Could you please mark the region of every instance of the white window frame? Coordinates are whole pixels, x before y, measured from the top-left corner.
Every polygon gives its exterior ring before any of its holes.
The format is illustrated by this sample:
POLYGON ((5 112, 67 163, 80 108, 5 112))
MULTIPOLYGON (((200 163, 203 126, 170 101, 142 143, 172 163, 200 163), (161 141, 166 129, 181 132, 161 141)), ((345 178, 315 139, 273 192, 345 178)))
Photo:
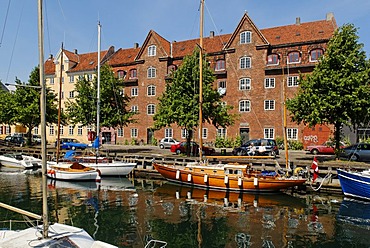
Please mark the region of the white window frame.
POLYGON ((131 96, 138 96, 138 87, 133 87, 135 88, 131 88, 131 96))
POLYGON ((50 85, 54 85, 55 81, 54 83, 54 78, 50 78, 49 83, 50 85))
POLYGON ((171 128, 165 128, 164 132, 165 130, 165 138, 173 138, 173 129, 171 128))
POLYGON ((182 139, 186 139, 188 135, 188 130, 184 128, 182 128, 181 131, 181 137, 182 139))
POLYGON ((274 139, 274 133, 275 135, 274 128, 264 128, 264 138, 267 139, 274 139))
POLYGON ((275 78, 265 78, 265 88, 275 88, 275 78))
POLYGON ((250 31, 244 31, 240 33, 240 44, 248 44, 252 42, 252 32, 250 31))
POLYGON ((136 128, 132 128, 130 129, 131 137, 132 138, 137 138, 138 136, 138 129, 136 128))
POLYGON ((287 87, 298 87, 299 85, 298 81, 299 77, 300 76, 291 76, 287 77, 287 87))
POLYGON ((275 100, 265 100, 264 103, 264 110, 275 110, 275 100))
POLYGON ((68 134, 70 135, 74 135, 74 126, 73 125, 69 125, 68 130, 68 134))
POLYGON ((221 127, 217 129, 217 137, 226 138, 226 136, 227 132, 225 131, 227 131, 226 128, 223 128, 221 127))
POLYGON ((148 104, 147 107, 147 115, 154 115, 155 113, 155 104, 148 104))
POLYGON ((149 85, 147 88, 147 95, 150 96, 155 96, 156 94, 156 86, 154 85, 149 85))
POLYGON ((74 83, 74 76, 70 75, 69 78, 69 83, 74 83))
POLYGON ((148 48, 148 56, 156 56, 156 46, 154 45, 150 45, 148 48))
POLYGON ((309 54, 309 61, 312 62, 317 62, 322 55, 323 57, 324 51, 323 53, 323 49, 317 48, 312 50, 311 50, 309 54), (312 59, 312 53, 315 52, 319 52, 317 51, 321 51, 321 55, 316 59, 312 59))
POLYGON ((39 128, 38 127, 34 127, 34 134, 37 134, 35 135, 39 134, 39 128))
POLYGON ((297 51, 292 51, 294 52, 290 52, 288 55, 288 64, 296 64, 301 63, 301 53, 297 51), (290 58, 290 56, 293 54, 298 54, 298 61, 291 61, 290 58))
POLYGON ((279 55, 277 54, 269 54, 267 57, 267 65, 269 66, 274 65, 278 65, 279 63, 279 55), (273 59, 276 55, 277 61, 276 59, 276 63, 273 63, 273 59), (271 58, 271 62, 270 63, 269 58, 271 58))
POLYGON ((9 125, 7 125, 5 129, 5 134, 10 134, 11 133, 11 129, 9 125))
POLYGON ((52 124, 49 128, 49 134, 50 136, 54 136, 55 134, 54 126, 52 124))
POLYGON ((147 78, 156 78, 156 68, 154 67, 149 67, 147 70, 147 78))
POLYGON ((240 100, 239 103, 239 112, 250 112, 251 110, 251 101, 249 100, 240 100))
POLYGON ((83 134, 83 126, 78 126, 77 130, 77 134, 78 136, 82 136, 83 134))
POLYGON ((287 139, 290 140, 298 140, 298 128, 287 128, 287 139))
POLYGON ((246 90, 251 90, 251 79, 246 77, 247 78, 241 78, 239 81, 239 90, 243 91, 246 90))
POLYGON ((124 137, 124 129, 120 128, 118 128, 117 131, 117 137, 124 137))
POLYGON ((63 135, 64 133, 64 126, 62 125, 60 125, 59 129, 60 135, 63 135))
POLYGON ((133 112, 137 113, 138 111, 138 106, 136 105, 132 105, 131 108, 131 112, 133 112))
POLYGON ((75 96, 74 92, 76 91, 70 91, 69 93, 69 97, 67 98, 71 98, 70 99, 75 97, 75 96))
POLYGON ((251 68, 252 60, 251 62, 251 57, 247 56, 243 56, 245 57, 241 57, 239 61, 240 69, 247 69, 251 68))

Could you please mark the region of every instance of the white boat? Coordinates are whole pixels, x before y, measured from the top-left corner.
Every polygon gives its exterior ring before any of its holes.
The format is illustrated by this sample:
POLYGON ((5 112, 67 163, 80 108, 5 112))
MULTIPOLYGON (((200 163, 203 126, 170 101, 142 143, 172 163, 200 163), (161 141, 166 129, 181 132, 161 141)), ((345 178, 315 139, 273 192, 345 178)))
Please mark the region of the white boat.
POLYGON ((0 247, 6 248, 43 247, 81 247, 86 248, 91 247, 104 247, 109 248, 114 246, 100 241, 96 241, 85 231, 83 229, 67 225, 57 223, 49 225, 48 195, 47 180, 47 153, 46 130, 46 87, 44 77, 43 24, 43 13, 42 0, 38 0, 38 23, 39 45, 39 62, 40 78, 41 92, 40 96, 41 114, 41 138, 42 168, 42 215, 35 214, 1 203, 0 206, 38 220, 42 221, 42 225, 37 225, 20 231, 6 230, 0 231, 0 247))
POLYGON ((5 167, 23 169, 32 169, 41 168, 41 159, 34 158, 33 156, 30 156, 19 153, 6 153, 8 154, 0 155, 0 164, 5 167))
POLYGON ((101 179, 100 175, 100 171, 96 169, 88 167, 80 163, 76 162, 48 162, 47 177, 58 180, 77 181, 100 181, 101 179))
POLYGON ((78 154, 75 150, 71 150, 67 152, 63 159, 66 160, 75 161, 81 163, 85 166, 99 170, 102 177, 107 176, 126 176, 130 174, 133 170, 137 164, 136 162, 121 161, 117 161, 110 159, 106 157, 98 156, 98 157, 93 154, 78 154))

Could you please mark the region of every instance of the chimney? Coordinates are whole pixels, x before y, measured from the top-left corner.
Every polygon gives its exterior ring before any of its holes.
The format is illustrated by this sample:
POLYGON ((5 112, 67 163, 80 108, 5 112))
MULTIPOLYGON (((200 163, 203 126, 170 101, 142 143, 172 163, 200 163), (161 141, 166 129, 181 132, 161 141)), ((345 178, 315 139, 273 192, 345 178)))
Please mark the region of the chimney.
POLYGON ((138 48, 139 46, 139 44, 138 43, 134 43, 134 48, 138 48))
POLYGON ((54 59, 53 58, 53 54, 50 54, 49 57, 50 60, 54 59))
POLYGON ((213 38, 215 33, 213 32, 215 31, 210 31, 210 37, 213 38))
POLYGON ((296 17, 296 25, 300 25, 301 23, 300 17, 296 17))
POLYGON ((334 15, 333 12, 330 12, 326 14, 326 21, 330 21, 334 19, 334 15))
POLYGON ((77 49, 74 49, 74 54, 78 54, 78 53, 77 49))

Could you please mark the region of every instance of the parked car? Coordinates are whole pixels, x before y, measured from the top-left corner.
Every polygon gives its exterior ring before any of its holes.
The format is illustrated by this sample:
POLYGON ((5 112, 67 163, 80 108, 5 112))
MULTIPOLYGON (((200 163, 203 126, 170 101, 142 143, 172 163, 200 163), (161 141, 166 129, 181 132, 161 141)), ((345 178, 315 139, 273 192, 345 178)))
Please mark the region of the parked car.
POLYGON ((39 135, 34 134, 32 137, 33 141, 33 143, 37 144, 41 144, 41 136, 39 135))
POLYGON ((18 136, 6 136, 4 140, 5 145, 10 146, 17 146, 22 147, 26 145, 26 139, 22 138, 24 137, 18 136))
MULTIPOLYGON (((187 142, 185 141, 186 142, 181 142, 177 144, 172 145, 170 149, 170 151, 175 153, 177 154, 186 153, 187 142)), ((190 143, 191 149, 191 153, 195 155, 197 155, 199 152, 199 145, 195 142, 191 141, 190 143)), ((215 149, 210 147, 203 146, 202 149, 203 153, 206 155, 211 155, 215 153, 215 149)))
POLYGON ((261 155, 266 156, 264 155, 273 156, 279 155, 279 149, 275 140, 273 139, 252 139, 243 144, 242 146, 234 148, 232 152, 233 155, 242 156, 243 156, 247 155, 250 147, 252 143, 256 147, 256 151, 255 155, 261 155), (265 148, 263 152, 261 154, 259 151, 262 144, 265 148))
MULTIPOLYGON (((61 138, 60 141, 60 149, 70 149, 74 150, 79 149, 85 149, 89 146, 88 145, 84 143, 80 143, 77 139, 69 138, 61 138)), ((55 143, 55 147, 57 147, 57 140, 55 143)))
POLYGON ((170 147, 175 144, 179 144, 180 142, 173 138, 165 138, 161 139, 161 140, 159 144, 159 147, 162 149, 168 148, 172 148, 170 147))
MULTIPOLYGON (((335 154, 335 141, 327 141, 320 145, 315 145, 307 146, 305 150, 315 155, 320 154, 335 154)), ((340 142, 340 149, 343 149, 345 146, 346 145, 342 142, 340 142)))
POLYGON ((370 161, 370 143, 357 143, 343 148, 340 154, 340 157, 343 158, 353 161, 370 161))

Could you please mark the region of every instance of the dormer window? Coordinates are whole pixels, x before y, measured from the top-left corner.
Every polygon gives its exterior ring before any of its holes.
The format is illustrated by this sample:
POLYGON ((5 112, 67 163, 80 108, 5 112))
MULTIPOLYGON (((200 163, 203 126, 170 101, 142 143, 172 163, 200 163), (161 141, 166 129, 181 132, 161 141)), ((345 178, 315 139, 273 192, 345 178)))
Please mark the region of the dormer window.
POLYGON ((118 78, 120 79, 124 79, 126 75, 126 72, 124 70, 121 70, 117 71, 118 78))
POLYGON ((137 78, 137 70, 135 69, 131 69, 130 72, 130 79, 134 79, 137 78))
POLYGON ((279 63, 279 58, 278 54, 270 54, 269 56, 268 54, 267 61, 267 65, 278 65, 279 63))
POLYGON ((215 71, 220 71, 225 70, 225 60, 221 59, 222 60, 217 60, 216 63, 215 71))
POLYGON ((288 55, 288 62, 289 64, 294 63, 300 63, 301 58, 300 57, 300 53, 296 51, 297 52, 290 52, 288 55))
POLYGON ((152 45, 148 47, 148 56, 156 56, 156 46, 154 45, 152 45))
POLYGON ((310 62, 317 62, 320 56, 321 57, 323 54, 323 50, 321 49, 315 49, 311 51, 310 54, 310 62))
POLYGON ((240 33, 240 44, 244 44, 251 43, 252 41, 252 32, 248 31, 243 31, 245 32, 240 33))

